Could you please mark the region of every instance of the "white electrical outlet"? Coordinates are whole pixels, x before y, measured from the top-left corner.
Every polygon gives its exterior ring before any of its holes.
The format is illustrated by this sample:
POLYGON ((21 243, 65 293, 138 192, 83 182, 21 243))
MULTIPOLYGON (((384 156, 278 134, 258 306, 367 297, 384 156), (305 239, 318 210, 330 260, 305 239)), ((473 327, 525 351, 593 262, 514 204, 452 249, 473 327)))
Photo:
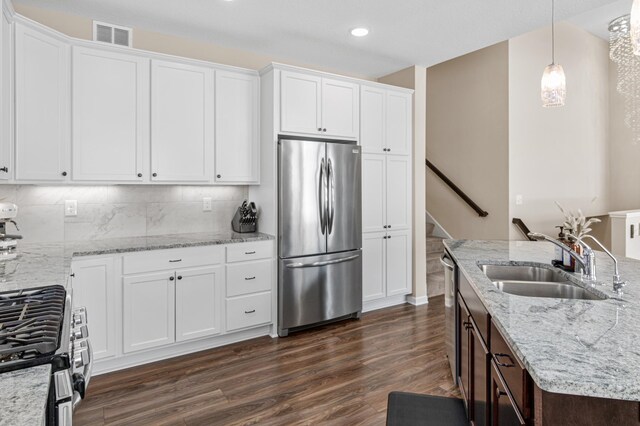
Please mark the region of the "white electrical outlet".
POLYGON ((212 211, 212 198, 210 197, 204 197, 203 200, 203 210, 204 212, 208 212, 212 211))
POLYGON ((66 200, 65 203, 65 216, 77 216, 77 200, 66 200))
POLYGON ((515 196, 517 197, 516 198, 515 201, 516 205, 522 205, 523 203, 523 196, 519 194, 515 196))

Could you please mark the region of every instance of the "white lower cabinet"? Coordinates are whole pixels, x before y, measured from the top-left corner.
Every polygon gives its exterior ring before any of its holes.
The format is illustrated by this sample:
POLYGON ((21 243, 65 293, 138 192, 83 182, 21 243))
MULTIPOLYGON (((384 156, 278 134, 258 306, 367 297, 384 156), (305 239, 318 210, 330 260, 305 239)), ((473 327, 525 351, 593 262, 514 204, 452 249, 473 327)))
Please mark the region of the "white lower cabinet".
POLYGON ((224 282, 224 266, 186 270, 180 270, 176 272, 175 314, 176 342, 184 341, 218 334, 222 331, 221 324, 221 318, 222 300, 221 289, 224 282))
POLYGON ((230 331, 268 323, 271 321, 271 292, 264 292, 266 293, 253 294, 227 299, 227 330, 230 331))
POLYGON ((171 272, 163 272, 127 277, 123 278, 123 352, 127 353, 166 345, 175 342, 175 273, 171 272))
POLYGON ((72 261, 72 273, 73 303, 75 307, 86 306, 90 340, 94 350, 95 370, 98 374, 173 356, 216 347, 236 341, 266 335, 272 331, 274 248, 274 241, 259 241, 244 243, 146 251, 137 253, 77 258, 72 261))
POLYGON ((402 231, 369 233, 363 234, 363 302, 368 302, 392 296, 403 295, 411 293, 411 235, 409 230, 402 231))
POLYGON ((114 261, 113 257, 102 257, 94 259, 74 260, 71 267, 72 273, 73 307, 87 307, 87 324, 89 329, 94 358, 98 360, 115 356, 116 352, 116 294, 114 261))

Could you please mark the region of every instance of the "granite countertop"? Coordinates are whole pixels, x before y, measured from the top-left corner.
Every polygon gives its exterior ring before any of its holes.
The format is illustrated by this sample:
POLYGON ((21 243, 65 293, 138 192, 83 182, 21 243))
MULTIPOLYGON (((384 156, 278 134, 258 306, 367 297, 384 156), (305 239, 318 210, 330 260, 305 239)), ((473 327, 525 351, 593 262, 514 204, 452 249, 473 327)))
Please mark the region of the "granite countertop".
POLYGON ((0 388, 0 426, 12 426, 16 425, 27 426, 44 424, 44 419, 49 388, 49 382, 51 375, 51 368, 48 364, 36 367, 1 374, 0 388))
MULTIPOLYGON (((640 261, 618 257, 621 277, 628 282, 620 299, 612 290, 613 263, 607 255, 597 251, 597 279, 595 290, 610 297, 605 300, 581 300, 526 297, 508 294, 498 290, 480 269, 478 263, 516 264, 539 263, 549 266, 554 254, 554 246, 548 242, 445 240, 444 244, 481 299, 496 325, 539 387, 547 392, 634 401, 640 401, 640 350, 638 344, 640 337, 640 261)), ((580 274, 569 274, 580 280, 580 274)), ((582 287, 591 287, 583 282, 582 287)))
MULTIPOLYGON (((116 254, 154 250, 236 243, 267 240, 274 240, 273 236, 261 233, 228 233, 202 233, 166 235, 146 237, 119 238, 89 241, 56 243, 22 243, 18 240, 17 256, 13 258, 0 256, 0 292, 58 284, 66 286, 72 259, 73 257, 116 254)), ((50 366, 40 366, 7 373, 0 375, 0 425, 21 425, 42 424, 50 379, 50 366)))
POLYGON ((154 250, 237 243, 266 240, 274 240, 273 236, 261 233, 242 233, 228 232, 224 233, 206 233, 178 234, 142 237, 118 238, 86 241, 51 243, 22 243, 18 240, 17 255, 14 259, 0 257, 0 291, 6 291, 57 284, 66 285, 72 258, 82 256, 105 255, 154 250))

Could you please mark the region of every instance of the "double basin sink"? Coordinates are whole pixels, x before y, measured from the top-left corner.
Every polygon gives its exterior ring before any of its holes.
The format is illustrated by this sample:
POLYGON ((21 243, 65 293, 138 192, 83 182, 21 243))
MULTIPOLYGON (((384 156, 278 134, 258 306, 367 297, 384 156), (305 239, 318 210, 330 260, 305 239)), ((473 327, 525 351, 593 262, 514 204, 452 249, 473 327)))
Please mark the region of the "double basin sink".
POLYGON ((478 265, 498 289, 508 294, 531 297, 541 297, 565 299, 603 300, 606 298, 577 285, 557 270, 537 266, 482 264, 478 265))

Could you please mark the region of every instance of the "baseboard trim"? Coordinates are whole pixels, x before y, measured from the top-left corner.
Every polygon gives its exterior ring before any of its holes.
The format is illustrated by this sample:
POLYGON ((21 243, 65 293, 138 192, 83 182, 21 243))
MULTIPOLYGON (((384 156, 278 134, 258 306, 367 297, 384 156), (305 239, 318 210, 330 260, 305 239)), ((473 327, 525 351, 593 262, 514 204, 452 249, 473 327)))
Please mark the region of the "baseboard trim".
POLYGON ((407 296, 407 303, 416 306, 424 305, 429 303, 428 298, 427 296, 413 297, 415 296, 407 296))
POLYGON ((370 301, 364 302, 362 312, 368 312, 389 307, 407 303, 407 295, 397 295, 370 301))

